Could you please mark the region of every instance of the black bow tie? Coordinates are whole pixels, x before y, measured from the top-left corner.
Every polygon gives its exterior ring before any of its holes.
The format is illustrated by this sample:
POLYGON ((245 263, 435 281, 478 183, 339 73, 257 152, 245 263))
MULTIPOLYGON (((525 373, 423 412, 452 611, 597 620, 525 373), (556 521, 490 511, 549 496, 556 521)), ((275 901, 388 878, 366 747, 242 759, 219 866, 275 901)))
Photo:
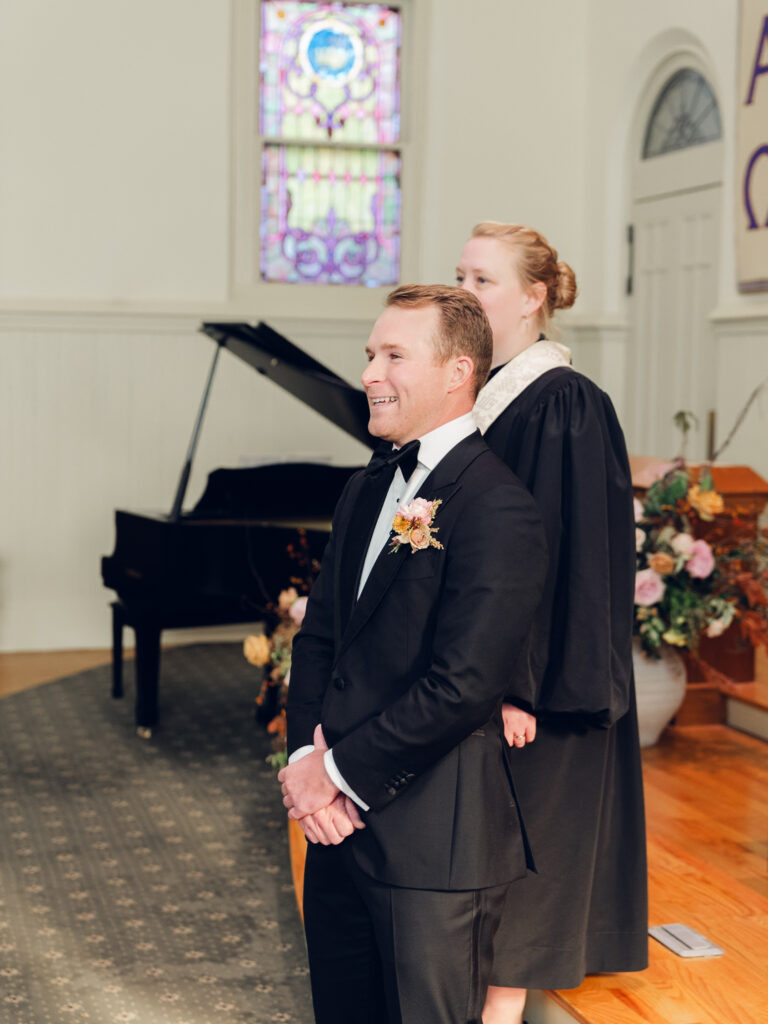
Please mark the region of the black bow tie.
POLYGON ((375 475, 389 468, 394 473, 395 469, 399 466, 405 480, 408 480, 417 466, 420 441, 414 440, 397 449, 393 449, 390 442, 382 442, 377 446, 365 471, 366 475, 375 475))

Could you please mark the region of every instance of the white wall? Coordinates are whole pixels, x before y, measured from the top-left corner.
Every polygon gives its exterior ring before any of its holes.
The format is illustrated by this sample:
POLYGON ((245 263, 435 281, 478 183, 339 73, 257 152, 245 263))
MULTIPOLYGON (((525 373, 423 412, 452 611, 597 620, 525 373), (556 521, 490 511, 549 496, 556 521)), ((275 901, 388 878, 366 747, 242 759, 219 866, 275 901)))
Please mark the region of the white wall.
POLYGON ((432 3, 433 19, 430 38, 428 134, 429 142, 425 170, 425 197, 422 223, 423 277, 452 282, 459 253, 474 223, 486 219, 536 224, 563 256, 577 268, 583 261, 584 134, 586 78, 586 1, 539 0, 535 3, 500 3, 496 0, 478 0, 471 4, 457 0, 441 0, 432 3))
MULTIPOLYGON (((212 351, 212 343, 195 332, 201 318, 264 318, 350 380, 361 370, 361 351, 379 296, 336 291, 316 319, 307 314, 306 293, 283 288, 272 306, 232 296, 233 209, 232 86, 233 22, 226 0, 74 0, 60 8, 40 0, 5 0, 0 15, 0 650, 107 646, 109 593, 100 584, 99 557, 112 551, 114 508, 169 509, 212 351)), ((621 295, 628 141, 636 100, 666 33, 695 38, 711 55, 730 138, 736 6, 717 0, 617 4, 607 0, 541 0, 536 4, 411 0, 419 48, 414 55, 413 110, 421 140, 409 169, 418 203, 405 203, 413 266, 422 280, 452 281, 456 258, 473 223, 486 218, 530 222, 540 228, 576 270, 582 293, 573 314, 563 320, 564 340, 573 345, 577 364, 607 387, 622 410, 627 318, 621 295)), ((365 459, 363 448, 226 354, 220 366, 188 494, 194 501, 211 469, 253 458, 315 455, 352 465, 365 459)), ((746 340, 739 333, 738 317, 721 325, 720 403, 725 413, 767 359, 761 319, 746 340), (751 362, 746 372, 732 356, 737 350, 751 362)), ((731 249, 724 244, 720 302, 741 312, 750 301, 734 294, 731 249)), ((741 456, 768 472, 755 453, 761 419, 756 415, 741 456)), ((724 209, 722 239, 729 238, 729 212, 724 209)))
POLYGON ((0 298, 81 301, 224 300, 228 281, 228 26, 227 4, 214 0, 73 0, 63 5, 37 0, 9 0, 0 7, 0 122, 3 139, 0 169, 0 298))

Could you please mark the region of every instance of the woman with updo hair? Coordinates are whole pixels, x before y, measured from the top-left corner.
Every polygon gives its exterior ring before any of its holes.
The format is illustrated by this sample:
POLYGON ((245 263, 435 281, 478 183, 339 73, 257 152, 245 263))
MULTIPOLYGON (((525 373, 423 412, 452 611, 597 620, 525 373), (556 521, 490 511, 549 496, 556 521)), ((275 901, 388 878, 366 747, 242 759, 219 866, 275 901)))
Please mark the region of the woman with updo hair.
POLYGON ((635 560, 635 533, 631 477, 624 439, 609 397, 571 365, 569 349, 548 337, 552 314, 573 305, 577 292, 574 272, 539 233, 528 227, 485 222, 475 226, 457 266, 457 284, 478 296, 494 334, 493 370, 474 407, 477 423, 491 449, 509 465, 535 498, 547 532, 549 564, 544 596, 535 620, 526 657, 512 669, 503 712, 511 769, 538 872, 511 884, 494 947, 494 967, 483 1018, 484 1024, 520 1024, 527 989, 562 989, 578 986, 587 973, 643 970, 647 965, 647 898, 643 791, 631 658, 635 560))

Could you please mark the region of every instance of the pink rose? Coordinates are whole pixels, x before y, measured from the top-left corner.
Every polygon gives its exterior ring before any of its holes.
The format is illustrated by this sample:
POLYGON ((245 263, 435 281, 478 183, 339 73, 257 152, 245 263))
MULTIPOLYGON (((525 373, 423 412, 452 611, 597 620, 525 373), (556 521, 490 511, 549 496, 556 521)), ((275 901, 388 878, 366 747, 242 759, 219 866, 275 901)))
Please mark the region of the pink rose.
POLYGON ((306 612, 307 600, 308 600, 306 596, 301 596, 291 606, 289 612, 290 618, 296 625, 301 626, 306 612))
POLYGON ((692 577, 704 579, 712 573, 715 564, 712 550, 709 544, 705 541, 700 539, 694 541, 691 547, 691 555, 686 563, 685 567, 687 571, 692 577))
POLYGON ((635 604, 643 606, 650 606, 657 603, 663 596, 665 589, 665 585, 660 575, 651 569, 646 569, 636 573, 635 588, 635 604))
POLYGON ((689 555, 692 553, 694 542, 692 535, 685 533, 677 533, 672 539, 670 543, 673 550, 677 555, 689 555))
POLYGON ((634 517, 636 522, 641 520, 643 517, 643 504, 636 498, 634 498, 634 517))
POLYGON ((409 518, 422 523, 428 525, 431 519, 433 510, 433 503, 423 498, 417 498, 412 501, 408 507, 409 511, 409 518))

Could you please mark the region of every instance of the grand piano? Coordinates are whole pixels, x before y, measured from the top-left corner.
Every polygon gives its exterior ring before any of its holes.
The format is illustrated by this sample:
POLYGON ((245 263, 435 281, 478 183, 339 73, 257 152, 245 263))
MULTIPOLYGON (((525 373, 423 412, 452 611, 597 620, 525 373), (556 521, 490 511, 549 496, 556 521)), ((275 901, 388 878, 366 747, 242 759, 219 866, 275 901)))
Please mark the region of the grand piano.
POLYGON ((102 557, 102 575, 105 586, 117 592, 112 607, 113 661, 112 696, 122 697, 122 645, 124 626, 133 627, 136 643, 136 691, 135 722, 140 735, 149 736, 158 719, 158 686, 162 629, 250 622, 269 617, 271 604, 298 569, 288 550, 301 536, 306 559, 319 560, 327 541, 333 509, 349 477, 359 468, 309 463, 279 463, 251 468, 219 468, 210 473, 202 496, 189 512, 182 508, 201 427, 220 354, 224 348, 370 448, 377 442, 367 431, 368 411, 366 395, 265 324, 203 322, 200 329, 216 346, 171 512, 167 514, 115 510, 116 541, 113 555, 102 557))

